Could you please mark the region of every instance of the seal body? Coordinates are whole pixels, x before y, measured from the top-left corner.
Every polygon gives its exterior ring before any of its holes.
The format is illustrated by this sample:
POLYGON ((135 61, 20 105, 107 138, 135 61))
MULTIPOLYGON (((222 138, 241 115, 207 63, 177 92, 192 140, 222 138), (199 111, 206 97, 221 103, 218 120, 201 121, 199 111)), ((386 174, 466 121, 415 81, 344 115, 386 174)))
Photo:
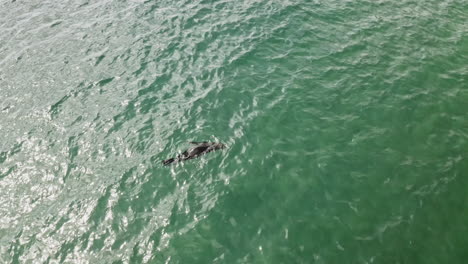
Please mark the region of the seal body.
POLYGON ((183 161, 199 157, 200 156, 215 150, 217 150, 225 148, 225 145, 221 143, 209 142, 189 142, 192 144, 196 145, 196 146, 187 150, 186 150, 179 155, 175 158, 171 158, 163 161, 163 165, 168 165, 175 162, 183 161))

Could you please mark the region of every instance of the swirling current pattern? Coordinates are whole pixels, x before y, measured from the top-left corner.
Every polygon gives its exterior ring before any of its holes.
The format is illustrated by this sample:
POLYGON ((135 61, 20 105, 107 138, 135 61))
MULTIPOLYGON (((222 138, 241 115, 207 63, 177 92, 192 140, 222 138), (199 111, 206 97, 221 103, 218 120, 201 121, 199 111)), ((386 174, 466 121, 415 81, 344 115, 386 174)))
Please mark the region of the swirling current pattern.
POLYGON ((261 0, 178 1, 164 0, 42 1, 0 0, 0 263, 463 263, 467 261, 467 187, 468 109, 468 3, 460 0, 297 1, 261 0), (160 162, 182 150, 190 140, 223 141, 229 148, 177 166, 163 167, 160 162))

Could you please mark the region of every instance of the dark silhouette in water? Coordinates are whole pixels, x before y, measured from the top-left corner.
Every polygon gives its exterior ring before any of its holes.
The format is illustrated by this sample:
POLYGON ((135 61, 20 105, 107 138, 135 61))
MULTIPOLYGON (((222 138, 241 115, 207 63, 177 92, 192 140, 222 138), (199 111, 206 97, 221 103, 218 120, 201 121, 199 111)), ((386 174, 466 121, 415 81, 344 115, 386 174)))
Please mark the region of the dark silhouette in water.
POLYGON ((181 154, 176 157, 178 158, 171 158, 163 161, 163 165, 168 165, 174 162, 184 161, 187 160, 199 157, 200 156, 215 150, 217 150, 225 148, 225 145, 221 143, 208 142, 204 141, 206 142, 189 142, 192 144, 196 145, 196 146, 190 149, 186 150, 181 154))

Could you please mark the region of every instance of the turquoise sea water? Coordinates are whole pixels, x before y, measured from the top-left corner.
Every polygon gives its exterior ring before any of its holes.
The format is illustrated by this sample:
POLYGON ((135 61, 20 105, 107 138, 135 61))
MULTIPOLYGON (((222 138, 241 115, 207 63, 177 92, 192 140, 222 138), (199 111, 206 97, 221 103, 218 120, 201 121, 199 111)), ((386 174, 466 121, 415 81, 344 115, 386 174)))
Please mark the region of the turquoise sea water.
POLYGON ((463 0, 343 1, 334 0, 314 1, 231 1, 153 1, 84 1, 10 1, 0 0, 0 263, 412 263, 468 263, 468 2, 463 0), (223 141, 229 148, 174 166, 164 167, 160 162, 189 147, 188 141, 223 141))

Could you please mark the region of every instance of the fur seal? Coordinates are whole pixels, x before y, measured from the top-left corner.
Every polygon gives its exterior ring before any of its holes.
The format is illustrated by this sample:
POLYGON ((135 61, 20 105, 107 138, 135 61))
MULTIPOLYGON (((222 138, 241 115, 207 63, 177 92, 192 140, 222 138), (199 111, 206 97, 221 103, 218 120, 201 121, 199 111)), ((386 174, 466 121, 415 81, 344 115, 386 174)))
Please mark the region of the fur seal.
POLYGON ((186 150, 181 154, 176 157, 178 158, 171 158, 163 161, 163 165, 168 165, 174 162, 184 161, 187 160, 199 157, 200 156, 210 152, 216 150, 222 149, 226 147, 225 145, 221 143, 209 142, 203 141, 205 142, 189 142, 192 144, 196 145, 196 146, 187 150, 186 150))

